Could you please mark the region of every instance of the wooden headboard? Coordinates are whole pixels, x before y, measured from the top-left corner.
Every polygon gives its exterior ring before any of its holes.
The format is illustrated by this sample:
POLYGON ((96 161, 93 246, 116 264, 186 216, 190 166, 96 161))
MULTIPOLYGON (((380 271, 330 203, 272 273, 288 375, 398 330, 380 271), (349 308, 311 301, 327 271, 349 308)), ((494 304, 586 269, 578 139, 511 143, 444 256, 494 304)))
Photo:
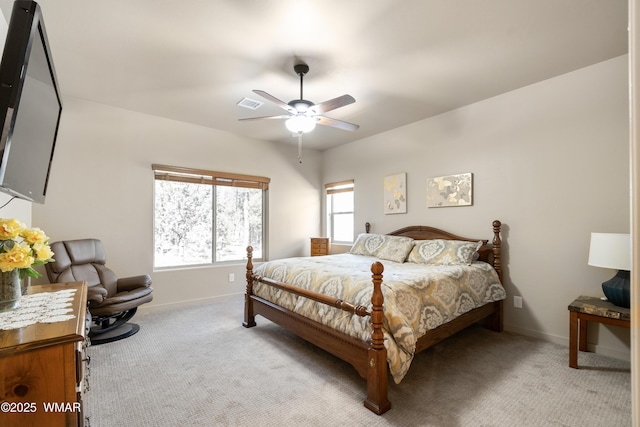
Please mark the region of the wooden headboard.
MULTIPOLYGON (((502 223, 498 220, 492 221, 493 233, 493 238, 491 243, 486 239, 478 239, 459 236, 443 230, 428 226, 408 226, 386 234, 390 235, 410 237, 416 240, 428 240, 435 239, 456 240, 477 242, 481 240, 483 244, 478 251, 480 261, 484 261, 492 265, 497 272, 500 279, 502 282, 501 253, 501 240, 500 233, 502 223)), ((370 224, 366 223, 365 228, 368 234, 370 228, 370 224)))

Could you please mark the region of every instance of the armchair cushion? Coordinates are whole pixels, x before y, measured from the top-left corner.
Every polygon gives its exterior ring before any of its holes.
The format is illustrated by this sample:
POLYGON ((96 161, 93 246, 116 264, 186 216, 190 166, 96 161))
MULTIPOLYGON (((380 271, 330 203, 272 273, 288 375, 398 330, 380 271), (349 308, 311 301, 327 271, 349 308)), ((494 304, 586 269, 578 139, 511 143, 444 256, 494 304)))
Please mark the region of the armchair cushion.
POLYGON ((73 265, 91 264, 99 264, 104 265, 106 262, 106 257, 102 243, 96 239, 82 239, 70 242, 65 242, 65 248, 73 265))
POLYGON ((90 313, 95 317, 111 316, 115 314, 137 309, 137 307, 145 303, 152 301, 153 297, 151 287, 128 292, 120 293, 114 297, 108 298, 101 304, 96 306, 90 305, 90 313))
POLYGON ((100 304, 104 301, 107 296, 107 292, 105 288, 98 286, 88 287, 87 300, 90 305, 100 304))
POLYGON ((117 288, 118 292, 126 291, 130 291, 142 287, 149 287, 152 283, 151 279, 149 275, 141 275, 137 276, 129 277, 125 278, 121 278, 117 280, 117 288))
POLYGON ((121 304, 126 303, 137 300, 151 294, 152 289, 148 287, 141 287, 130 291, 126 291, 120 292, 114 296, 110 297, 104 301, 101 305, 105 307, 111 305, 121 304))

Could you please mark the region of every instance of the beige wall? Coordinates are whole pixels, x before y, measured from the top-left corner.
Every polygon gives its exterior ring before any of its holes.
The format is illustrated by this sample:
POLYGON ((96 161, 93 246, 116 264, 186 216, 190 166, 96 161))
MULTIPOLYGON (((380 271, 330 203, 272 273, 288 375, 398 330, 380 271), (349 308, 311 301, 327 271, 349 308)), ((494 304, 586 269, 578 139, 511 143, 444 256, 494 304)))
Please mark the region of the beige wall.
MULTIPOLYGON (((324 152, 324 182, 355 178, 356 230, 361 233, 367 220, 372 224, 372 232, 384 233, 408 225, 433 225, 470 237, 491 238, 491 221, 498 218, 504 223, 503 234, 505 245, 505 280, 508 296, 505 306, 506 328, 568 345, 568 303, 581 294, 601 296, 601 282, 613 276, 616 272, 586 265, 591 231, 629 233, 629 148, 627 56, 618 58, 526 87, 426 120, 324 152), (426 208, 426 179, 430 177, 465 172, 474 173, 474 203, 472 207, 426 208), (397 215, 383 215, 383 177, 400 172, 407 172, 408 213, 397 215), (524 309, 513 309, 514 295, 523 296, 524 309)), ((599 352, 629 359, 629 329, 601 326, 589 334, 590 346, 599 352)))
POLYGON ((5 218, 17 218, 28 226, 38 227, 37 223, 32 225, 31 221, 32 203, 19 199, 15 199, 11 200, 11 196, 4 193, 0 193, 0 206, 7 205, 0 209, 0 217, 5 218))
POLYGON ((71 98, 66 98, 47 198, 44 205, 33 204, 33 223, 46 231, 53 241, 89 237, 100 238, 104 243, 109 266, 121 276, 151 273, 153 281, 155 305, 205 298, 243 291, 244 263, 212 267, 153 272, 153 179, 151 164, 155 163, 256 175, 270 177, 269 204, 269 231, 271 236, 269 248, 270 256, 275 258, 308 254, 308 237, 320 233, 320 153, 307 149, 302 166, 297 161, 296 147, 242 138, 223 132, 71 98), (230 273, 234 273, 236 280, 232 283, 227 280, 230 273))

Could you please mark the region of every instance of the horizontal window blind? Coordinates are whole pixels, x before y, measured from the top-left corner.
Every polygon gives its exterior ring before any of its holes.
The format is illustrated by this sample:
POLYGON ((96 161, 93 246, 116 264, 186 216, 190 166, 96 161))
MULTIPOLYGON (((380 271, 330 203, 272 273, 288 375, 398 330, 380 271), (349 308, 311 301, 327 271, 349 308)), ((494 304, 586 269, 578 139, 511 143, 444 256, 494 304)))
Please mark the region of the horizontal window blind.
POLYGON ((325 187, 327 194, 334 194, 344 192, 352 192, 354 189, 354 180, 346 180, 338 182, 325 184, 325 187))
POLYGON ((153 164, 154 178, 157 180, 166 180, 179 182, 196 183, 214 185, 262 189, 267 190, 270 182, 270 178, 255 176, 221 172, 181 167, 153 164))

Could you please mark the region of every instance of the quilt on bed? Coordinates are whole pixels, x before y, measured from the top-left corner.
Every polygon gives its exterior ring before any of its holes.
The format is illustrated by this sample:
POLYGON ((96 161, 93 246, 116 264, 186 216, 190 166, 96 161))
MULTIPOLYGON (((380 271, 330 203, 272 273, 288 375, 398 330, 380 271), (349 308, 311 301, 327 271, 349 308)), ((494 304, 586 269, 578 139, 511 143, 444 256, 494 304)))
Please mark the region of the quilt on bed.
MULTIPOLYGON (((384 298, 385 322, 384 326, 385 344, 390 371, 395 382, 399 383, 407 372, 414 355, 417 339, 429 329, 433 329, 479 306, 506 298, 506 294, 493 267, 485 262, 474 262, 470 265, 429 265, 383 261, 384 267, 382 290, 384 298)), ((372 289, 371 266, 378 258, 351 254, 340 254, 331 256, 291 258, 266 262, 255 268, 255 274, 339 298, 354 304, 371 308, 372 289)), ((372 329, 369 317, 362 318, 347 312, 260 283, 254 282, 253 293, 258 296, 334 329, 365 341, 370 339, 372 329)))

